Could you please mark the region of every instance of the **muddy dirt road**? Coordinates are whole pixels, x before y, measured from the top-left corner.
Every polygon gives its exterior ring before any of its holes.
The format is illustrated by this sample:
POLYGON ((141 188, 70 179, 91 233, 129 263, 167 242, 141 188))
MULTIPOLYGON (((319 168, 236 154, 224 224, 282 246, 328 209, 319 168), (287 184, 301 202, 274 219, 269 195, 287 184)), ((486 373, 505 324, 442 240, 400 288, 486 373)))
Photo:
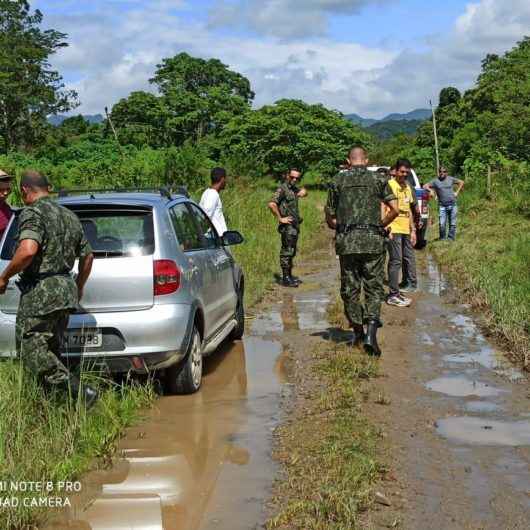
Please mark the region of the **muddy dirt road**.
MULTIPOLYGON (((282 404, 298 388, 288 381, 284 367, 287 350, 294 361, 302 363, 329 328, 325 311, 338 286, 337 261, 325 247, 306 264, 303 286, 297 290, 278 290, 251 321, 244 341, 227 347, 207 360, 203 389, 194 396, 160 398, 144 423, 130 430, 120 444, 121 458, 110 471, 90 473, 84 480, 84 493, 66 522, 57 523, 53 528, 120 530, 237 530, 261 528, 269 515, 265 507, 279 469, 271 458, 274 428, 286 417, 282 404)), ((530 388, 518 370, 505 365, 481 332, 466 308, 451 302, 447 283, 432 261, 427 261, 422 274, 421 292, 414 295, 415 303, 410 309, 385 308, 383 343, 382 376, 370 385, 389 399, 386 406, 375 405, 368 412, 385 433, 381 456, 390 463, 389 479, 378 486, 391 501, 391 507, 376 505, 367 518, 367 528, 386 528, 391 520, 407 530, 483 529, 514 530, 530 528, 530 388)))

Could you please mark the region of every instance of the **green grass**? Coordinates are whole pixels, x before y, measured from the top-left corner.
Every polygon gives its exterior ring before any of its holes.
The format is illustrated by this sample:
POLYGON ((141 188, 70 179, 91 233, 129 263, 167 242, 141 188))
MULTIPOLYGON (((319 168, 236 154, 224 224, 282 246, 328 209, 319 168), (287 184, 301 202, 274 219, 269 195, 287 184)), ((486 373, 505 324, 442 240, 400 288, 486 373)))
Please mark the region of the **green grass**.
MULTIPOLYGON (((229 229, 239 230, 245 238, 245 243, 233 248, 234 256, 244 270, 246 283, 246 305, 252 305, 261 298, 267 288, 274 280, 274 274, 279 272, 279 259, 280 237, 277 231, 277 223, 267 207, 275 187, 273 182, 250 185, 248 180, 239 182, 231 181, 228 188, 222 195, 223 206, 229 229)), ((325 201, 325 192, 318 190, 310 190, 307 198, 301 199, 299 204, 303 221, 299 246, 299 252, 303 252, 313 247, 316 243, 315 233, 321 229, 324 217, 323 208, 325 201)))
POLYGON ((17 497, 19 505, 15 508, 4 508, 0 510, 0 527, 5 530, 36 527, 46 521, 53 510, 43 507, 24 506, 24 498, 57 497, 65 498, 65 492, 60 490, 59 482, 75 480, 93 465, 96 458, 107 459, 114 451, 116 441, 125 428, 138 418, 138 410, 150 404, 154 398, 152 385, 113 385, 108 382, 97 381, 103 393, 100 401, 88 414, 63 396, 47 396, 34 380, 26 375, 18 362, 7 361, 0 363, 0 480, 23 483, 36 482, 52 482, 55 489, 47 493, 1 492, 0 497, 17 497))
POLYGON ((485 315, 488 327, 492 334, 505 343, 514 358, 530 367, 530 217, 518 208, 512 197, 500 195, 490 200, 482 198, 472 190, 461 195, 458 225, 457 239, 455 243, 435 242, 431 247, 433 253, 458 288, 462 299, 469 302, 485 315))
MULTIPOLYGON (((377 362, 347 345, 327 344, 318 349, 311 359, 304 360, 304 365, 310 364, 308 380, 304 379, 303 392, 306 397, 294 410, 292 420, 280 429, 278 455, 285 468, 286 477, 277 487, 275 502, 279 512, 268 523, 268 529, 284 528, 306 530, 349 530, 361 527, 363 515, 373 502, 373 487, 386 471, 379 460, 377 446, 381 434, 368 420, 365 408, 371 399, 365 383, 378 374, 377 362)), ((340 322, 342 312, 341 304, 337 301, 330 309, 330 322, 340 322)), ((384 397, 378 396, 376 403, 385 404, 384 397)))

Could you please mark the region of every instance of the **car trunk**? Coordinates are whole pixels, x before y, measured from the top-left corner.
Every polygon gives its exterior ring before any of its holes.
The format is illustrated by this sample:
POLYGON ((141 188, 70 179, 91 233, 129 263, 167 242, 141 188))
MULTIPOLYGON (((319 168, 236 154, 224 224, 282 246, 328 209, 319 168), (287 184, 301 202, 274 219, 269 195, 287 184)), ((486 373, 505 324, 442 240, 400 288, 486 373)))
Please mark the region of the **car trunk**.
MULTIPOLYGON (((142 310, 150 307, 154 304, 153 285, 153 256, 155 248, 152 209, 132 207, 121 208, 114 205, 100 205, 68 205, 80 218, 85 234, 92 247, 95 257, 92 270, 78 311, 91 313, 142 310)), ((0 311, 7 313, 16 313, 19 297, 19 293, 12 278, 5 296, 0 297, 0 311)), ((14 219, 2 246, 0 268, 4 269, 11 258, 14 250, 17 219, 14 219)), ((78 271, 75 265, 74 272, 78 271)))

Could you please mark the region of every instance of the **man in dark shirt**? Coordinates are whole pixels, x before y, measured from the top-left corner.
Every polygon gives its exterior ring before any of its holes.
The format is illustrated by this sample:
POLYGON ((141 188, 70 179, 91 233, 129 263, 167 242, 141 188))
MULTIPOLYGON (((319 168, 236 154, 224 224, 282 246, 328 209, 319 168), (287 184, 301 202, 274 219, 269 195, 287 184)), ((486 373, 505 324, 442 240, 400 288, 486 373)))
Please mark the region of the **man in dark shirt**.
POLYGON ((456 200, 464 185, 464 181, 448 175, 447 169, 441 166, 439 177, 424 185, 424 188, 428 190, 431 196, 435 196, 439 204, 439 220, 440 240, 446 240, 447 224, 449 224, 448 240, 454 241, 456 236, 457 218, 457 204, 456 200))
POLYGON ((8 225, 11 218, 13 214, 11 207, 6 203, 7 198, 11 192, 12 178, 9 174, 0 169, 0 238, 1 238, 8 225))

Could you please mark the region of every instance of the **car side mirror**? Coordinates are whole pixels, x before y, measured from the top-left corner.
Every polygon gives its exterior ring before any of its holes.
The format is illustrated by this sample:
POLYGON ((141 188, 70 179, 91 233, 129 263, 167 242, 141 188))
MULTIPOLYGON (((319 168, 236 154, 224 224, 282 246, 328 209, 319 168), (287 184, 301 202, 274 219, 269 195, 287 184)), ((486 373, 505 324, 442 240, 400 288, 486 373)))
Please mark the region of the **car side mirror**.
POLYGON ((223 246, 231 246, 240 244, 244 242, 244 239, 242 235, 237 231, 228 231, 223 234, 222 238, 222 242, 223 246))

